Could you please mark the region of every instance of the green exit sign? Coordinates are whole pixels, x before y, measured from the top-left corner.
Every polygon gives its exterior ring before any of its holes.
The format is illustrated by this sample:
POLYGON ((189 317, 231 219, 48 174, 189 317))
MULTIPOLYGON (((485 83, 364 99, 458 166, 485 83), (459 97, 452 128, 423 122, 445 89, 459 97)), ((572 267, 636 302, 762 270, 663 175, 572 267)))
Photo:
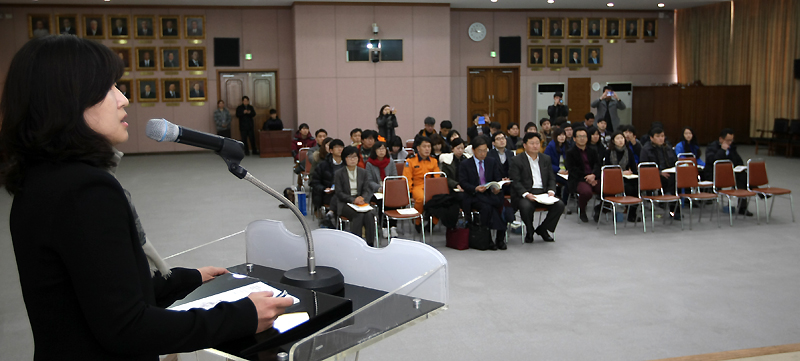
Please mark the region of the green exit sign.
POLYGON ((247 53, 246 55, 245 53, 245 59, 248 60, 252 60, 252 55, 251 53, 247 53))

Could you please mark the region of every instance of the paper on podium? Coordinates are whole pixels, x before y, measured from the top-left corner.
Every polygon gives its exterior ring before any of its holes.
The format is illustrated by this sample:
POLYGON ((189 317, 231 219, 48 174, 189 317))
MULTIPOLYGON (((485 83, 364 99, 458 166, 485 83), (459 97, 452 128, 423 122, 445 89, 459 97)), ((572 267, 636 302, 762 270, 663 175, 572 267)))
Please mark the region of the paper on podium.
POLYGON ((373 210, 373 207, 368 204, 358 205, 352 203, 348 203, 348 207, 349 206, 357 212, 363 213, 366 212, 373 210))
POLYGON ((534 196, 535 200, 539 203, 541 204, 550 205, 554 204, 559 201, 559 198, 550 195, 546 193, 535 195, 534 196))
MULTIPOLYGON (((246 297, 251 293, 255 292, 272 291, 274 295, 278 295, 281 291, 262 282, 258 282, 236 288, 228 291, 213 295, 191 302, 168 308, 168 309, 178 311, 184 311, 195 308, 199 308, 208 309, 212 308, 221 302, 232 302, 237 301, 246 297)), ((292 297, 294 305, 295 304, 299 303, 299 299, 291 295, 285 297, 292 297)))

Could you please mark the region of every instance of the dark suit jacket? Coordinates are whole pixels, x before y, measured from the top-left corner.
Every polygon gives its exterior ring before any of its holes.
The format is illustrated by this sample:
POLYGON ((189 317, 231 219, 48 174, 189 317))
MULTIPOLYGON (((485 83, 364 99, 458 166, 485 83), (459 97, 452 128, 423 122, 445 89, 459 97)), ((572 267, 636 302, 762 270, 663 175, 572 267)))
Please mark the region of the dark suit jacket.
POLYGON ((517 209, 523 194, 529 192, 536 194, 539 190, 555 192, 556 188, 555 174, 552 171, 551 159, 548 155, 541 153, 538 154, 537 159, 543 184, 533 184, 532 170, 526 153, 521 153, 510 161, 509 175, 512 181, 511 186, 511 203, 517 209))
POLYGON ((531 28, 530 33, 531 36, 542 36, 543 34, 542 30, 540 27, 539 29, 531 28))
POLYGON ((151 36, 153 35, 153 31, 152 28, 148 28, 146 29, 147 31, 145 33, 144 29, 140 28, 137 30, 137 34, 140 36, 151 36))
MULTIPOLYGON (((468 140, 471 140, 470 141, 475 138, 478 134, 478 130, 477 129, 478 125, 474 125, 469 128, 468 128, 467 132, 468 140)), ((485 135, 490 135, 490 128, 487 124, 482 126, 484 136, 485 135)))
POLYGON ((132 211, 122 187, 114 177, 105 170, 75 162, 34 164, 27 169, 22 190, 15 195, 10 217, 10 228, 22 291, 35 341, 35 359, 42 360, 90 359, 95 360, 158 360, 158 355, 212 347, 224 341, 252 335, 257 328, 257 312, 252 302, 247 298, 231 303, 222 303, 213 309, 177 312, 163 309, 201 285, 201 277, 198 270, 175 268, 168 280, 157 274, 153 278, 141 245, 132 211))
POLYGON ((149 95, 145 95, 147 94, 145 92, 141 92, 141 97, 144 98, 155 98, 155 92, 151 91, 149 95))
POLYGON ((202 60, 197 59, 197 64, 196 66, 193 59, 189 59, 189 67, 201 67, 203 65, 202 60))
POLYGON ((562 31, 559 27, 559 29, 551 29, 551 32, 550 32, 552 36, 558 36, 562 35, 562 31))
POLYGON ((179 67, 178 62, 174 61, 165 60, 164 63, 164 67, 170 68, 179 67))
MULTIPOLYGON (((464 203, 468 204, 474 201, 483 201, 492 204, 502 203, 503 196, 503 192, 495 194, 490 189, 482 193, 476 192, 475 188, 481 184, 475 157, 460 162, 458 175, 459 179, 459 183, 464 191, 464 203)), ((502 179, 501 170, 501 165, 493 159, 487 156, 484 160, 484 175, 486 182, 499 181, 502 179)))
POLYGON ((536 64, 540 64, 542 63, 542 59, 541 57, 537 59, 532 57, 531 59, 531 63, 536 64))
POLYGON ((121 31, 115 26, 116 27, 112 27, 112 35, 117 36, 121 36, 128 35, 127 28, 122 26, 121 31))
POLYGON ((145 66, 145 62, 144 60, 140 60, 139 63, 139 67, 155 67, 155 61, 152 59, 150 59, 149 62, 149 66, 145 66))
POLYGON ((346 165, 334 173, 335 196, 337 200, 337 214, 341 215, 344 207, 348 207, 347 203, 353 203, 356 197, 358 196, 362 196, 365 202, 369 202, 373 195, 373 191, 372 188, 367 181, 367 174, 365 169, 356 166, 357 190, 357 196, 352 196, 350 194, 350 183, 346 165))
POLYGON ((570 58, 570 63, 576 64, 580 64, 581 62, 579 57, 576 61, 575 58, 570 58))
MULTIPOLYGON (((585 176, 588 175, 584 170, 584 165, 581 154, 581 151, 576 145, 567 150, 565 161, 569 174, 568 183, 571 193, 576 192, 577 186, 580 181, 583 181, 585 176)), ((602 161, 596 151, 587 145, 586 152, 590 167, 598 182, 600 181, 600 174, 602 161)))
POLYGON ((200 97, 204 97, 204 92, 203 90, 197 91, 196 92, 193 88, 190 92, 190 97, 195 98, 200 97))
POLYGON ((180 93, 177 91, 173 92, 176 94, 174 96, 170 94, 170 92, 168 89, 165 93, 165 98, 180 98, 180 93))
POLYGON ((76 27, 72 26, 71 26, 69 30, 65 30, 67 29, 63 27, 61 27, 59 33, 62 34, 70 34, 75 35, 76 33, 76 27))
POLYGON ((501 175, 502 178, 508 178, 509 173, 508 172, 510 165, 511 159, 515 157, 515 153, 507 147, 504 152, 506 156, 506 162, 501 164, 499 153, 497 149, 493 149, 489 150, 487 157, 491 157, 500 165, 501 175))
POLYGON ((570 30, 570 35, 573 36, 580 36, 581 34, 581 30, 570 30))
POLYGON ((744 165, 743 158, 738 153, 734 144, 732 144, 727 153, 721 147, 719 140, 716 140, 708 145, 706 151, 705 167, 703 170, 703 179, 708 180, 713 180, 713 176, 714 162, 717 160, 726 159, 731 160, 734 166, 744 165))
POLYGON ((588 61, 588 63, 593 64, 599 64, 599 58, 592 58, 590 57, 588 61))
POLYGON ((162 33, 163 36, 172 36, 176 37, 179 36, 178 30, 176 28, 172 28, 172 33, 168 32, 167 28, 163 28, 162 33))
POLYGON ((598 30, 593 30, 589 29, 588 34, 590 36, 599 36, 600 34, 599 28, 598 30))

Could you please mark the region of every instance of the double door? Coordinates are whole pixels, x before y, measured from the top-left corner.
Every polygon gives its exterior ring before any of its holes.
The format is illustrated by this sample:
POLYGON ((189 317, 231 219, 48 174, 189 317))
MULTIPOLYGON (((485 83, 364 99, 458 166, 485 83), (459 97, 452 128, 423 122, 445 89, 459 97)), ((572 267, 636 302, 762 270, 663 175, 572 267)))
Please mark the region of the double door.
POLYGON ((472 126, 472 114, 488 114, 492 121, 499 122, 504 130, 510 122, 519 122, 519 99, 520 88, 519 67, 468 67, 468 83, 467 90, 468 94, 467 109, 468 113, 467 128, 472 126))
POLYGON ((242 96, 248 96, 251 105, 255 108, 256 116, 254 119, 254 126, 256 130, 260 129, 263 124, 269 116, 269 109, 278 109, 277 104, 278 100, 277 89, 277 73, 273 71, 265 72, 223 72, 219 73, 220 94, 220 99, 224 100, 227 107, 233 116, 232 129, 232 137, 235 139, 241 139, 238 120, 235 115, 236 108, 242 104, 242 96))

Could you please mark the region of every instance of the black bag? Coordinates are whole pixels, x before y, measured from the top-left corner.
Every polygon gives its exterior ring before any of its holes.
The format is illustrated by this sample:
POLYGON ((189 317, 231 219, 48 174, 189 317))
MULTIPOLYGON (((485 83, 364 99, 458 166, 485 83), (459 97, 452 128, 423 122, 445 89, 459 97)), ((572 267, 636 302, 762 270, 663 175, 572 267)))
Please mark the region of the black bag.
POLYGON ((469 227, 469 247, 474 249, 481 250, 485 250, 489 249, 491 244, 492 244, 491 231, 489 228, 485 228, 477 225, 471 224, 469 227))

